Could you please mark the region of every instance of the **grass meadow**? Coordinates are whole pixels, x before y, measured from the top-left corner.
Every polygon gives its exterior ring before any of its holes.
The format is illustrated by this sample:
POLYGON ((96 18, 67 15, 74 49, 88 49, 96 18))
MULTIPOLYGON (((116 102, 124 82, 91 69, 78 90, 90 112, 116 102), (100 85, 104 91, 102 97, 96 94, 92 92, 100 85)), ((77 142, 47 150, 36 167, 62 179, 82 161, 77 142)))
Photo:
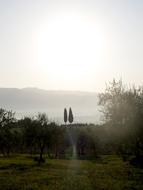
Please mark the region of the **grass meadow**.
POLYGON ((103 156, 99 159, 90 161, 84 160, 63 160, 47 159, 45 163, 39 166, 35 161, 31 158, 26 155, 18 155, 7 158, 0 157, 0 190, 97 190, 143 190, 143 169, 132 167, 128 162, 124 162, 118 157, 113 155, 103 156))

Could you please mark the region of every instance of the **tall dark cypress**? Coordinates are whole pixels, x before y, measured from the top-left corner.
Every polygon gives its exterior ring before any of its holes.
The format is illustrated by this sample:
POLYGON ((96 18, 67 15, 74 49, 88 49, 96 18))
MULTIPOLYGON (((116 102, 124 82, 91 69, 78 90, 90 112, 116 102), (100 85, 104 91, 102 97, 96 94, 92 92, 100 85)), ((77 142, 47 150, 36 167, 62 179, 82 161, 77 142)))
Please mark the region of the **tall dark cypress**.
POLYGON ((69 123, 72 123, 74 118, 73 117, 72 109, 70 107, 69 110, 69 119, 68 117, 69 123))
POLYGON ((67 122, 67 109, 65 107, 64 112, 64 121, 66 125, 67 122))

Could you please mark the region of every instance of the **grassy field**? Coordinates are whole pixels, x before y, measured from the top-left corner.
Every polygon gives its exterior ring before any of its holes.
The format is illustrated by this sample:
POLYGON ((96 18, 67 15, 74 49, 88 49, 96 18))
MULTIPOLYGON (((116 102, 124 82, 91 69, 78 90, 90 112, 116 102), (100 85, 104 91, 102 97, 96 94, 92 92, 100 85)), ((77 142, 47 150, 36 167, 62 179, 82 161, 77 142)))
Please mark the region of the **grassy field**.
POLYGON ((8 158, 0 158, 0 190, 124 190, 143 190, 143 181, 142 183, 143 175, 143 169, 135 168, 130 166, 127 162, 123 162, 119 157, 113 156, 102 156, 101 159, 93 161, 75 160, 48 160, 44 165, 38 166, 32 159, 22 155, 8 158))

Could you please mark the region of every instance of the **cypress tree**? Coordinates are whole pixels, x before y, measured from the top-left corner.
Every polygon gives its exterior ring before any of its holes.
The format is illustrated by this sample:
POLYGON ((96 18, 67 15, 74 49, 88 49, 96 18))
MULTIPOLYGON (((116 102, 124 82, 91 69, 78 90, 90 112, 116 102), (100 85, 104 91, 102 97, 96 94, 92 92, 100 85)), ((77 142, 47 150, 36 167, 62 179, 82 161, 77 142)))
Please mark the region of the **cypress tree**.
POLYGON ((64 121, 66 125, 67 119, 67 109, 65 107, 64 112, 64 121))
POLYGON ((69 119, 68 117, 69 123, 72 123, 73 121, 73 115, 72 110, 73 109, 69 108, 69 119))

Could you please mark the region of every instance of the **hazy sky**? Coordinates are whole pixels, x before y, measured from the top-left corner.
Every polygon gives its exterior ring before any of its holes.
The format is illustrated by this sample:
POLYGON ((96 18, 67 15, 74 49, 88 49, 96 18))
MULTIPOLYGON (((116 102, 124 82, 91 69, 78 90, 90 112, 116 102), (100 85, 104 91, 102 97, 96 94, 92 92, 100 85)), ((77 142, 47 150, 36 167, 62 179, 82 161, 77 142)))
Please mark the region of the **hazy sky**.
POLYGON ((99 91, 105 89, 105 82, 111 81, 114 78, 118 79, 122 78, 125 83, 143 85, 143 0, 62 0, 0 0, 0 87, 37 87, 45 89, 64 90, 99 91))

